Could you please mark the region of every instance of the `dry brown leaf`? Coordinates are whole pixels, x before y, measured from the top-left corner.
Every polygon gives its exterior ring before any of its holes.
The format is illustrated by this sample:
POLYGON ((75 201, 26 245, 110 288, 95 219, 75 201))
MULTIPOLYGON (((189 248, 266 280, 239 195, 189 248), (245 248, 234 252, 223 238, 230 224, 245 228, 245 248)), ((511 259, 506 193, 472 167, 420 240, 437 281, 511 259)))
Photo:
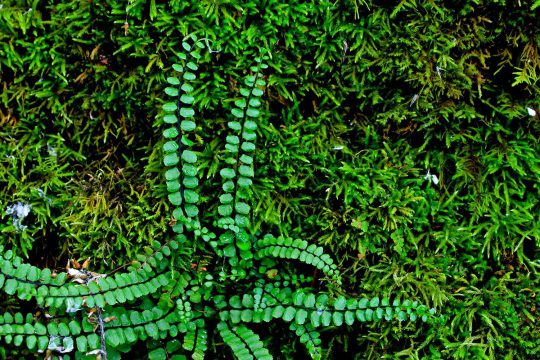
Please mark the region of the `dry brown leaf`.
POLYGON ((77 269, 81 268, 81 266, 77 260, 73 259, 71 260, 72 262, 74 267, 77 269))

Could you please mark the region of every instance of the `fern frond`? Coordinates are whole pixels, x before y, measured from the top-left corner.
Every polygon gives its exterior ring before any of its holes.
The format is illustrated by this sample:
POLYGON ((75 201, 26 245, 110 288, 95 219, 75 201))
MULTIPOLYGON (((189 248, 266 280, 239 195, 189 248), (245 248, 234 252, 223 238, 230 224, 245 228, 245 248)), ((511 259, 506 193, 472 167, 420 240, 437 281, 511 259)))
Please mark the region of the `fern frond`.
POLYGON ((234 120, 227 122, 232 134, 226 137, 226 156, 225 161, 229 166, 220 170, 220 174, 223 180, 224 195, 220 196, 221 205, 218 210, 221 217, 217 222, 220 227, 238 232, 238 228, 248 228, 250 223, 249 216, 251 208, 245 201, 250 199, 249 189, 252 184, 253 172, 253 158, 251 154, 255 149, 255 144, 257 124, 255 120, 261 115, 258 109, 261 103, 258 98, 264 93, 259 87, 266 85, 259 70, 263 63, 254 68, 256 74, 248 76, 245 80, 247 88, 241 87, 240 92, 242 98, 234 102, 235 106, 231 111, 234 120))
POLYGON ((207 332, 202 321, 191 322, 188 326, 188 330, 184 338, 183 347, 186 350, 192 352, 192 359, 197 360, 203 360, 207 349, 207 332))
POLYGON ((34 321, 32 314, 22 315, 20 312, 13 315, 9 313, 0 314, 0 339, 3 339, 8 344, 12 343, 16 346, 24 345, 30 350, 45 351, 49 346, 49 342, 52 337, 59 340, 57 346, 62 346, 64 338, 69 338, 69 340, 65 340, 65 346, 73 348, 73 340, 71 337, 71 329, 76 329, 80 332, 80 327, 77 323, 76 327, 65 321, 58 324, 54 322, 46 326, 44 324, 34 321))
POLYGON ((322 355, 320 346, 321 342, 320 335, 314 328, 311 324, 301 325, 295 323, 291 323, 290 330, 294 331, 299 338, 301 342, 305 345, 312 359, 316 360, 320 360, 322 355))
POLYGON ((250 216, 251 208, 250 204, 252 180, 254 176, 253 161, 252 153, 255 149, 255 144, 257 124, 256 120, 260 115, 261 102, 259 98, 264 94, 262 88, 267 84, 262 78, 261 70, 267 67, 260 58, 256 58, 258 65, 251 68, 253 74, 247 76, 244 82, 245 87, 241 87, 239 91, 242 98, 235 101, 231 112, 233 119, 227 123, 232 134, 226 137, 226 155, 225 162, 228 166, 219 170, 223 181, 222 188, 224 192, 219 198, 221 203, 218 208, 219 218, 216 224, 227 231, 220 236, 218 243, 219 249, 229 260, 230 265, 234 268, 238 276, 242 278, 245 276, 245 269, 251 268, 251 262, 253 258, 251 237, 247 230, 250 225, 250 216))
POLYGON ((163 135, 167 141, 163 146, 164 157, 163 162, 167 169, 165 173, 169 201, 174 207, 172 214, 176 222, 172 228, 178 234, 183 233, 184 226, 189 230, 195 230, 200 229, 200 223, 198 219, 199 209, 197 205, 199 201, 199 195, 197 191, 198 185, 197 155, 192 149, 193 141, 187 136, 196 129, 195 112, 193 105, 195 99, 192 94, 194 90, 193 82, 196 78, 195 71, 199 68, 195 61, 200 58, 198 49, 202 44, 195 39, 195 50, 187 41, 182 43, 185 52, 178 54, 181 64, 173 64, 173 69, 182 76, 167 77, 167 82, 172 86, 166 88, 165 92, 172 100, 163 105, 164 114, 163 121, 170 126, 163 131, 163 135))
POLYGON ((143 311, 127 310, 121 308, 108 311, 103 315, 111 319, 105 326, 105 336, 107 343, 114 347, 124 344, 130 344, 147 338, 158 339, 163 339, 169 336, 174 337, 181 333, 185 333, 189 331, 188 326, 189 322, 192 318, 192 314, 187 312, 177 305, 162 309, 158 307, 143 311))
MULTIPOLYGON (((80 313, 75 316, 59 316, 52 318, 45 324, 34 321, 32 314, 23 315, 19 313, 12 315, 7 313, 0 316, 0 337, 7 343, 13 343, 18 346, 24 342, 29 349, 43 351, 47 349, 54 350, 63 347, 62 352, 69 352, 75 350, 82 353, 101 349, 100 336, 95 333, 96 318, 85 313, 80 313), (71 350, 66 349, 71 343, 71 350)), ((193 332, 192 321, 193 315, 188 304, 179 302, 174 306, 163 309, 159 307, 155 307, 150 310, 137 311, 120 308, 107 308, 103 313, 103 318, 107 320, 104 326, 104 337, 107 346, 114 348, 150 338, 155 340, 169 337, 175 337, 180 333, 193 332)), ((199 343, 206 338, 205 332, 199 332, 198 339, 199 343)), ((203 345, 199 345, 197 350, 200 354, 203 345)))
POLYGON ((255 359, 262 360, 271 360, 273 358, 263 344, 258 335, 246 327, 244 326, 230 327, 226 322, 220 322, 217 327, 224 341, 232 350, 234 355, 240 360, 251 360, 255 359))
POLYGON ((255 254, 256 259, 261 259, 267 257, 274 257, 288 259, 294 259, 313 266, 322 271, 325 275, 329 277, 337 283, 341 285, 341 277, 338 269, 329 255, 324 253, 324 249, 314 244, 308 245, 306 240, 286 238, 281 236, 276 238, 271 235, 265 235, 263 238, 257 241, 257 250, 255 254))
POLYGON ((63 272, 53 275, 50 269, 42 269, 23 263, 21 258, 13 256, 10 250, 6 252, 0 262, 0 288, 10 295, 17 295, 20 299, 27 300, 35 297, 38 304, 69 312, 76 311, 84 306, 92 308, 96 306, 102 308, 107 304, 111 305, 124 303, 155 292, 162 287, 173 284, 173 279, 169 273, 169 258, 171 251, 178 248, 178 243, 173 240, 162 246, 158 241, 153 241, 151 246, 145 248, 146 255, 139 255, 139 261, 134 261, 130 267, 130 272, 116 274, 112 276, 97 274, 84 270, 75 270, 69 273, 63 272))
POLYGON ((378 321, 384 319, 389 321, 395 319, 401 321, 421 319, 426 322, 429 317, 435 313, 435 309, 429 309, 416 301, 404 300, 402 304, 399 299, 395 299, 391 305, 388 298, 381 299, 377 297, 371 299, 363 298, 358 299, 341 297, 331 299, 327 294, 317 295, 304 290, 293 291, 288 288, 269 288, 264 290, 264 307, 255 308, 255 304, 250 294, 244 294, 241 300, 238 296, 232 296, 228 302, 222 299, 217 299, 216 307, 219 309, 221 321, 229 321, 233 323, 248 322, 268 322, 274 319, 281 319, 287 322, 293 322, 299 325, 311 324, 314 328, 322 326, 340 326, 344 324, 351 325, 356 321, 365 322, 378 321))

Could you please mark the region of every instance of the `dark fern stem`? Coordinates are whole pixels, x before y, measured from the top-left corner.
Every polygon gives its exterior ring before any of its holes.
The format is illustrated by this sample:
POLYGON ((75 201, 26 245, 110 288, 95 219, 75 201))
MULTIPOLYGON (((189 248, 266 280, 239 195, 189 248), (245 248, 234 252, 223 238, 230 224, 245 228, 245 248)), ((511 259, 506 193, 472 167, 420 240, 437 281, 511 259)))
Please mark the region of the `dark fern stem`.
POLYGON ((96 310, 97 318, 99 327, 99 331, 101 347, 101 352, 100 352, 102 360, 107 360, 107 353, 105 337, 105 333, 104 322, 102 314, 102 309, 98 307, 96 310))

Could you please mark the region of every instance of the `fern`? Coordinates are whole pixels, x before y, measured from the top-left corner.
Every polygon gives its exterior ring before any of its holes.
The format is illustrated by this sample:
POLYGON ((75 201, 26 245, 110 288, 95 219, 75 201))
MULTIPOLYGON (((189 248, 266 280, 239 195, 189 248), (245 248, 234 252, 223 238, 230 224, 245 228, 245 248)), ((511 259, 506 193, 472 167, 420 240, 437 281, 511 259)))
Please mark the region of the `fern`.
POLYGON ((324 249, 313 244, 308 245, 307 241, 297 239, 293 240, 289 238, 280 237, 275 238, 271 235, 267 235, 257 242, 258 250, 256 254, 257 258, 275 257, 287 259, 295 259, 315 267, 334 280, 339 284, 341 284, 340 274, 336 266, 330 256, 324 253, 324 249))
POLYGON ((344 297, 332 298, 325 294, 317 295, 306 290, 293 290, 286 287, 280 288, 269 284, 264 287, 263 295, 258 301, 265 304, 255 307, 255 296, 250 294, 243 294, 242 299, 238 295, 230 298, 227 304, 223 298, 217 297, 215 306, 220 309, 220 317, 222 321, 229 321, 233 323, 250 322, 268 322, 274 319, 280 319, 287 322, 293 322, 298 325, 310 324, 314 328, 325 326, 340 326, 344 324, 351 325, 357 321, 361 322, 397 319, 401 321, 410 320, 414 321, 420 317, 425 322, 433 312, 417 302, 395 299, 391 304, 388 298, 374 298, 348 299, 344 297))
POLYGON ((192 150, 193 141, 188 136, 197 128, 194 118, 195 112, 192 106, 194 99, 192 93, 194 89, 192 83, 196 78, 195 72, 198 68, 195 62, 200 56, 198 49, 203 46, 200 42, 196 42, 197 48, 193 49, 186 41, 181 44, 186 52, 179 54, 180 59, 184 61, 184 65, 174 64, 173 68, 181 77, 172 76, 167 78, 167 82, 174 87, 166 87, 165 92, 173 101, 164 103, 163 108, 165 115, 162 120, 170 126, 163 131, 163 136, 167 140, 163 146, 164 157, 163 162, 167 169, 165 176, 167 183, 168 199, 174 208, 172 215, 176 222, 172 227, 177 234, 182 234, 185 226, 188 230, 200 230, 200 223, 198 219, 199 211, 197 204, 199 200, 199 195, 196 190, 198 186, 197 154, 192 150))
POLYGON ((250 195, 250 188, 254 175, 252 154, 255 149, 257 123, 253 120, 259 117, 261 104, 260 97, 264 94, 260 87, 267 85, 262 78, 261 69, 268 67, 258 59, 258 65, 251 68, 253 74, 247 77, 244 82, 245 86, 240 88, 241 98, 235 101, 231 113, 233 119, 227 123, 232 134, 226 137, 226 155, 225 162, 227 166, 219 170, 223 181, 222 188, 224 193, 219 197, 220 203, 218 210, 220 217, 217 222, 218 226, 225 230, 219 237, 216 245, 217 255, 227 257, 230 264, 233 268, 233 277, 243 278, 247 275, 245 269, 249 269, 252 265, 253 254, 252 250, 253 246, 248 230, 250 223, 249 217, 251 210, 249 203, 250 195))
POLYGON ((239 326, 231 328, 226 322, 220 322, 217 327, 221 336, 226 344, 230 347, 236 357, 240 360, 249 360, 253 359, 268 360, 272 359, 272 357, 264 346, 258 335, 257 335, 244 326, 239 326))
POLYGON ((73 352, 77 357, 94 356, 102 359, 117 358, 139 341, 148 342, 150 359, 166 359, 171 352, 186 351, 196 360, 204 359, 208 344, 207 320, 219 320, 217 331, 238 359, 273 359, 262 340, 244 324, 279 320, 290 323, 290 330, 298 336, 313 359, 321 359, 321 341, 318 329, 322 327, 352 325, 357 322, 422 320, 427 322, 435 311, 408 299, 350 298, 313 293, 312 289, 293 289, 285 282, 269 282, 254 271, 256 263, 272 258, 296 260, 319 269, 337 286, 341 286, 341 277, 337 266, 323 248, 303 240, 266 235, 259 238, 251 233, 251 206, 255 143, 266 83, 262 71, 268 68, 264 56, 258 57, 240 89, 228 122, 230 133, 226 138, 224 166, 220 171, 223 192, 219 197, 218 216, 214 224, 205 226, 201 223, 198 164, 194 133, 197 128, 194 109, 197 65, 203 44, 193 37, 182 43, 183 52, 178 54, 179 63, 172 66, 175 73, 166 79, 168 86, 164 89, 167 99, 163 105, 163 157, 167 194, 171 207, 173 238, 163 243, 153 240, 123 274, 98 274, 77 263, 65 272, 57 273, 25 264, 8 249, 0 260, 0 288, 6 293, 24 300, 34 299, 43 311, 41 316, 6 313, 0 316, 0 337, 7 343, 60 357, 73 352), (211 247, 218 257, 226 259, 227 266, 220 275, 224 283, 215 282, 213 275, 179 268, 177 259, 182 253, 183 244, 196 242, 199 238, 211 247), (155 348, 150 342, 180 337, 184 338, 181 348, 155 348), (218 237, 210 226, 221 231, 218 237))
POLYGON ((297 336, 299 336, 300 340, 306 347, 308 352, 312 359, 316 360, 321 359, 321 350, 320 346, 321 342, 320 335, 311 324, 304 325, 300 325, 295 323, 291 323, 290 328, 291 331, 295 332, 297 336))
POLYGON ((204 328, 204 323, 200 320, 188 324, 188 329, 187 333, 184 338, 183 348, 188 351, 192 352, 192 358, 195 360, 200 360, 204 359, 204 356, 207 349, 207 332, 204 328))

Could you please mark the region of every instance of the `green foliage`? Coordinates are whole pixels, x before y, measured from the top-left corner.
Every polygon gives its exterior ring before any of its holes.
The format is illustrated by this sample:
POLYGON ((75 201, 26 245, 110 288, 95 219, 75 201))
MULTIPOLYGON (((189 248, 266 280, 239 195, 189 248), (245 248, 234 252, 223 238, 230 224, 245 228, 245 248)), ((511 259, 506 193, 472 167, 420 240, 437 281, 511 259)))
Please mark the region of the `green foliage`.
MULTIPOLYGON (((165 339, 184 333, 183 349, 191 353, 194 360, 204 359, 207 348, 207 331, 204 323, 210 316, 207 312, 217 313, 221 321, 217 327, 221 336, 239 359, 269 359, 273 358, 257 335, 244 326, 229 327, 228 323, 271 321, 277 319, 296 324, 292 329, 301 336, 308 335, 302 341, 314 358, 319 358, 320 352, 316 348, 320 343, 314 329, 321 326, 353 324, 357 318, 361 322, 396 318, 400 321, 422 319, 426 322, 431 311, 415 302, 395 300, 391 307, 388 299, 360 299, 332 298, 325 294, 317 296, 306 290, 296 290, 277 284, 267 283, 253 272, 253 248, 256 253, 255 259, 261 261, 270 256, 300 260, 321 270, 340 285, 341 281, 337 267, 321 247, 303 241, 267 236, 257 241, 248 233, 251 196, 249 189, 254 176, 253 157, 247 155, 254 151, 257 125, 265 83, 259 70, 267 68, 268 56, 258 57, 245 81, 246 88, 240 87, 241 100, 236 101, 228 125, 234 135, 227 136, 225 166, 220 172, 223 179, 220 216, 215 223, 224 233, 218 237, 200 222, 197 166, 198 158, 192 147, 195 142, 188 137, 195 129, 191 80, 195 81, 197 66, 192 60, 200 59, 200 53, 187 42, 182 42, 185 53, 177 54, 181 63, 172 65, 178 75, 165 79, 171 86, 164 91, 173 101, 164 103, 163 159, 168 196, 172 209, 174 238, 164 244, 154 241, 130 265, 127 272, 108 275, 87 271, 87 262, 81 266, 78 262, 66 272, 53 275, 51 271, 26 264, 10 250, 5 252, 0 267, 0 286, 7 295, 15 295, 23 300, 36 299, 38 306, 46 308, 51 320, 45 322, 35 321, 31 315, 4 313, 0 334, 9 345, 20 346, 24 340, 28 350, 61 354, 75 352, 77 357, 92 355, 107 358, 118 352, 128 351, 138 341, 165 339), (212 274, 206 275, 204 284, 198 286, 175 263, 180 256, 175 251, 187 242, 188 237, 201 238, 215 249, 218 256, 229 258, 230 272, 228 283, 214 287, 212 274), (252 284, 258 279, 264 281, 252 294, 246 292, 241 296, 232 296, 226 304, 227 286, 250 275, 252 284), (135 302, 141 300, 142 306, 133 308, 135 302), (87 314, 77 318, 76 314, 83 311, 87 314), (214 300, 215 307, 207 302, 214 300), (93 318, 90 322, 83 317, 93 318)), ((168 358, 166 348, 150 351, 151 357, 168 358)), ((193 35, 195 48, 204 48, 193 35)))
POLYGON ((276 238, 270 235, 266 235, 265 237, 257 242, 258 251, 255 258, 262 259, 270 257, 275 257, 289 259, 296 259, 300 261, 313 266, 320 270, 326 275, 332 278, 336 283, 341 284, 341 277, 337 268, 330 256, 324 253, 324 249, 314 244, 309 245, 307 241, 299 239, 291 240, 293 239, 280 237, 276 238))
POLYGON ((401 302, 398 298, 392 302, 387 298, 380 299, 376 297, 369 299, 365 298, 357 299, 348 299, 344 297, 332 298, 325 294, 319 295, 303 290, 294 291, 290 288, 275 287, 271 284, 266 284, 266 286, 256 289, 254 295, 244 294, 242 298, 235 296, 231 297, 229 301, 230 310, 225 310, 227 305, 220 298, 215 306, 221 309, 220 314, 221 320, 234 323, 245 322, 268 322, 274 319, 281 319, 287 322, 292 322, 301 326, 306 325, 313 329, 323 326, 341 326, 345 323, 351 326, 355 321, 366 322, 396 319, 400 321, 421 319, 427 321, 429 315, 434 313, 434 309, 429 310, 423 305, 407 300, 401 302), (257 294, 260 295, 255 304, 255 299, 257 294))
MULTIPOLYGON (((313 328, 308 316, 294 307, 267 328, 242 323, 260 334, 269 352, 292 358, 305 357, 290 336, 294 331, 313 357, 402 358, 536 358, 539 352, 538 310, 539 176, 538 1, 354 1, 314 3, 289 1, 216 2, 203 0, 162 2, 6 2, 0 11, 0 243, 14 252, 6 271, 20 274, 3 278, 2 289, 14 295, 0 295, 0 311, 16 315, 33 307, 32 296, 44 305, 34 322, 61 324, 64 333, 73 319, 80 325, 92 308, 74 302, 86 286, 62 275, 67 259, 92 257, 91 267, 117 282, 114 269, 136 258, 153 239, 179 245, 141 270, 136 263, 125 274, 135 273, 136 279, 122 291, 110 290, 95 272, 90 305, 105 303, 103 319, 124 307, 140 313, 155 308, 179 313, 170 329, 189 319, 217 319, 216 295, 264 297, 260 291, 269 283, 292 293, 325 293, 334 300, 347 293, 371 298, 404 300, 402 295, 441 310, 449 321, 433 327, 397 320, 359 323, 358 318, 336 315, 340 330, 313 328), (247 124, 248 115, 244 76, 262 47, 268 51, 267 68, 262 71, 264 97, 252 101, 257 146, 247 145, 237 124, 247 124), (273 243, 263 250, 258 242, 279 239, 325 248, 335 261, 335 269, 313 253, 273 243), (65 283, 61 287, 28 283, 46 266, 65 283), (171 170, 162 183, 163 154, 173 154, 176 147, 191 151, 166 158, 171 170), (153 279, 168 273, 168 284, 154 283, 150 290, 142 278, 153 279), (206 38, 203 52, 185 36, 193 34, 206 38), (176 144, 160 141, 152 123, 164 130, 176 144), (27 217, 14 217, 7 209, 30 207, 27 217), (188 203, 200 209, 198 216, 185 216, 188 203), (253 177, 240 174, 240 165, 253 166, 253 177), (166 81, 169 76, 183 82, 183 88, 166 81), (67 307, 82 306, 79 312, 66 313, 67 307), (190 203, 177 196, 187 190, 190 203), (168 223, 185 233, 169 232, 168 223), (192 51, 200 52, 200 59, 189 57, 192 51)), ((182 346, 187 326, 179 336, 153 339, 141 324, 136 339, 109 351, 109 357, 129 356, 181 358, 188 353, 182 346)), ((30 357, 25 345, 49 347, 48 335, 26 334, 0 346, 0 357, 30 357)), ((75 349, 79 338, 98 348, 97 315, 91 315, 92 330, 81 337, 55 337, 51 348, 75 349)), ((190 343, 207 344, 207 357, 222 358, 222 340, 209 324, 207 341, 189 329, 190 343)), ((247 303, 245 318, 259 313, 247 303)))
POLYGON ((240 360, 258 359, 265 360, 273 359, 266 348, 265 348, 258 335, 257 335, 247 328, 243 326, 239 326, 231 329, 226 322, 220 322, 217 327, 221 336, 225 342, 231 349, 236 357, 240 360))
POLYGON ((321 359, 321 351, 320 346, 321 342, 320 335, 315 329, 313 325, 309 324, 305 325, 301 325, 296 323, 291 323, 290 330, 295 332, 300 338, 300 342, 305 345, 310 356, 313 360, 321 359))

